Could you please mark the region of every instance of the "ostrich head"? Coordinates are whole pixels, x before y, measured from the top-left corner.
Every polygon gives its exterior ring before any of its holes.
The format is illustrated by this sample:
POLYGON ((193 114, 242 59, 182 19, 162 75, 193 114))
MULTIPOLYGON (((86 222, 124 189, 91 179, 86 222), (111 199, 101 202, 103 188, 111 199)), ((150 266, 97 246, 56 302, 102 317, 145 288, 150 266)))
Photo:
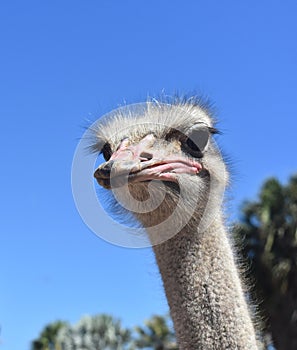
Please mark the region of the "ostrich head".
POLYGON ((213 121, 210 114, 202 104, 192 99, 185 101, 177 101, 173 104, 150 102, 118 110, 112 115, 102 120, 97 126, 95 132, 96 139, 93 148, 103 154, 105 162, 96 169, 94 175, 98 183, 106 189, 111 189, 118 202, 135 216, 149 232, 153 244, 159 243, 181 230, 184 226, 193 224, 197 226, 202 218, 214 216, 226 182, 225 166, 211 136, 218 131, 213 127, 213 121), (164 233, 161 238, 160 232, 164 233), (207 211, 206 206, 210 205, 207 211))

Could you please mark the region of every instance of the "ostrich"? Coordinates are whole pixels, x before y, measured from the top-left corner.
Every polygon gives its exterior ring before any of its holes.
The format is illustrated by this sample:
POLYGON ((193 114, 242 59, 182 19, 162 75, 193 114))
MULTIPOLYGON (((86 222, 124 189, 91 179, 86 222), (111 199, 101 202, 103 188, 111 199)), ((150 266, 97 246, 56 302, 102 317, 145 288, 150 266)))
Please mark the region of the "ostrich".
POLYGON ((246 300, 246 291, 240 277, 233 245, 224 224, 221 198, 228 181, 226 168, 213 139, 213 134, 217 133, 212 116, 207 107, 196 98, 174 100, 172 104, 155 101, 144 104, 145 108, 137 112, 119 112, 98 124, 95 133, 94 149, 103 153, 105 160, 95 171, 94 176, 100 185, 115 192, 115 196, 122 206, 131 212, 146 230, 152 245, 163 283, 179 347, 183 350, 206 350, 211 349, 250 350, 259 349, 251 310, 246 300))

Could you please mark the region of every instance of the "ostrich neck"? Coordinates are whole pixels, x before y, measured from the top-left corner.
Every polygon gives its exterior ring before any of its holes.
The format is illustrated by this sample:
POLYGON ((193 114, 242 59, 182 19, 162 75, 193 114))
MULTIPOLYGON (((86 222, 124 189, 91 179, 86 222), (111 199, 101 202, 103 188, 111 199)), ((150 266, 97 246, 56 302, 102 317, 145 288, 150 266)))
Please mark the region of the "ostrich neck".
POLYGON ((164 285, 166 294, 178 341, 180 350, 223 350, 227 349, 234 350, 252 350, 257 349, 255 332, 245 299, 239 275, 236 267, 232 250, 221 219, 217 218, 205 232, 198 232, 198 228, 192 229, 186 227, 174 237, 159 245, 153 247, 164 285))

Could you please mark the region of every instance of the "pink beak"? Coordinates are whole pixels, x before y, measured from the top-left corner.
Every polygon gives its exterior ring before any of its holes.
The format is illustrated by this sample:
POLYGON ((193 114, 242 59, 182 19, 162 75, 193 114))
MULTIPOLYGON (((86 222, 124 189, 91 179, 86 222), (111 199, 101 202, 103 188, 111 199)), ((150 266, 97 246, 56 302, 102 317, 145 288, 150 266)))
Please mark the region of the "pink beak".
POLYGON ((130 144, 129 139, 124 139, 118 149, 114 152, 109 160, 98 167, 94 173, 94 176, 99 184, 104 187, 109 189, 113 187, 120 187, 128 180, 130 183, 135 182, 142 182, 152 180, 157 180, 177 182, 177 174, 185 173, 195 175, 201 171, 202 167, 201 163, 195 161, 182 156, 181 154, 171 155, 166 154, 163 149, 158 149, 153 147, 157 138, 151 134, 146 136, 138 144, 130 144))

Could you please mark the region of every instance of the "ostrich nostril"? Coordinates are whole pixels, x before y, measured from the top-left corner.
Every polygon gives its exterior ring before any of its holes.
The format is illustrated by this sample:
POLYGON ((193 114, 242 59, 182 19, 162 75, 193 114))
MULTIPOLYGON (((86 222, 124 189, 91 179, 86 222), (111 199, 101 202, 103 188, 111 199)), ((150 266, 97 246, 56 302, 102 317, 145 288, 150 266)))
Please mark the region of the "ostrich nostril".
POLYGON ((142 152, 140 155, 141 161, 145 161, 150 160, 154 157, 153 156, 151 153, 147 152, 142 152))
POLYGON ((109 161, 103 164, 96 169, 94 173, 94 176, 96 179, 101 178, 109 178, 112 167, 114 163, 114 161, 112 160, 109 161))

